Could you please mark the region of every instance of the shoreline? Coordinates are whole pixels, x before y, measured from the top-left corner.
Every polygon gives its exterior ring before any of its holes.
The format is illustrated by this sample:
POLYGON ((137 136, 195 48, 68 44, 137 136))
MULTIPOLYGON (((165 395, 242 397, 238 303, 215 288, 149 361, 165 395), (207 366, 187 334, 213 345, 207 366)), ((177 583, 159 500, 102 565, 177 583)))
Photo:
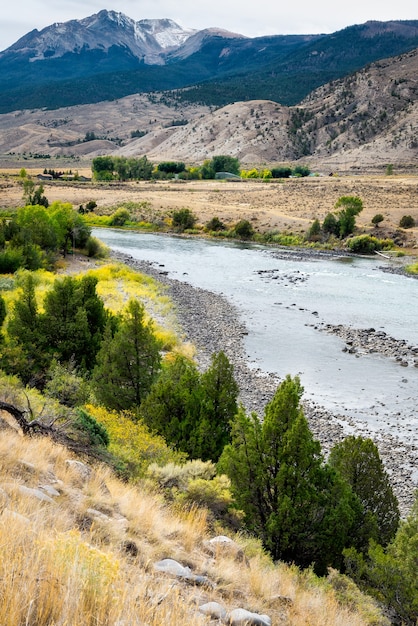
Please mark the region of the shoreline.
MULTIPOLYGON (((185 340, 194 344, 197 352, 195 358, 199 368, 206 369, 210 362, 211 354, 223 350, 234 367, 234 373, 240 390, 239 400, 248 412, 256 412, 261 418, 265 406, 272 398, 281 380, 278 376, 249 366, 243 338, 248 332, 240 317, 239 311, 225 297, 168 277, 166 271, 149 262, 135 259, 128 254, 111 251, 111 258, 124 263, 133 269, 152 277, 165 286, 168 294, 174 303, 178 320, 183 331, 185 340)), ((370 433, 363 422, 363 428, 353 419, 344 415, 335 415, 314 402, 302 401, 303 409, 314 437, 320 441, 325 458, 332 446, 343 439, 348 434, 355 434, 373 438, 378 447, 383 463, 391 478, 391 482, 398 500, 402 517, 406 516, 412 505, 417 484, 414 484, 413 473, 418 468, 418 445, 406 443, 389 432, 370 433)))

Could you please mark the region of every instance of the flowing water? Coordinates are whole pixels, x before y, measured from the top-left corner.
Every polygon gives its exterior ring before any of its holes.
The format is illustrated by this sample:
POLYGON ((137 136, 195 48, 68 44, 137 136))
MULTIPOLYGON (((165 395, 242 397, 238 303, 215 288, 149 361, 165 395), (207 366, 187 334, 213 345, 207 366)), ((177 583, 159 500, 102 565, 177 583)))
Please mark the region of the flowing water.
POLYGON ((248 330, 245 345, 251 367, 283 376, 299 374, 305 390, 304 397, 340 415, 346 415, 366 425, 368 431, 385 431, 411 442, 416 438, 418 419, 416 408, 418 393, 418 367, 403 368, 393 360, 377 354, 358 356, 341 351, 345 345, 342 340, 317 329, 323 324, 341 324, 357 328, 382 330, 394 338, 407 340, 409 344, 418 346, 418 281, 401 275, 385 273, 380 268, 385 259, 368 259, 353 257, 299 259, 291 252, 276 257, 273 249, 260 246, 103 229, 95 229, 93 234, 113 249, 163 267, 168 276, 223 295, 237 307, 248 330))

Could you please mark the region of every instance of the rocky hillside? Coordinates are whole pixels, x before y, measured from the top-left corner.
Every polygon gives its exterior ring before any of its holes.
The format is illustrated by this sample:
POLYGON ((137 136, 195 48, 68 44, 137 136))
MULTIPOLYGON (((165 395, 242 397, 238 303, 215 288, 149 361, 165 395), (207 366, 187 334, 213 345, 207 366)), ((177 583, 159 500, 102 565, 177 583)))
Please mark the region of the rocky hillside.
POLYGON ((92 466, 46 438, 22 437, 4 413, 0 422, 0 539, 4 549, 0 566, 0 623, 5 626, 28 623, 44 626, 61 623, 118 626, 144 624, 151 626, 218 625, 274 625, 300 626, 309 622, 313 626, 389 626, 370 598, 362 595, 349 580, 333 572, 321 582, 311 573, 302 573, 281 563, 273 565, 254 540, 226 536, 215 532, 202 509, 173 509, 164 503, 160 495, 144 487, 120 482, 103 466, 92 466))
POLYGON ((0 153, 37 153, 55 155, 74 155, 83 159, 109 153, 131 156, 146 154, 152 160, 183 160, 189 163, 200 162, 217 154, 228 154, 238 157, 244 165, 302 160, 311 163, 316 168, 347 170, 381 167, 386 163, 413 167, 418 151, 418 49, 397 57, 377 62, 356 73, 315 90, 297 107, 284 107, 272 101, 255 101, 239 102, 217 109, 181 101, 179 92, 141 94, 110 102, 59 109, 54 111, 40 110, 24 111, 0 115, 0 153), (87 133, 94 139, 85 142, 87 133))

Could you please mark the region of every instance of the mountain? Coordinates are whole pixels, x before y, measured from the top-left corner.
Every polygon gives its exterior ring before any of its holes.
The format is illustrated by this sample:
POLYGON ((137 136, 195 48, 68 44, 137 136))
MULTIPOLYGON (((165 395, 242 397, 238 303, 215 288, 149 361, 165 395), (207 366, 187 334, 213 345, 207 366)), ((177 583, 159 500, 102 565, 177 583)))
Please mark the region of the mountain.
POLYGON ((241 100, 268 99, 288 105, 296 104, 315 88, 357 70, 373 61, 403 53, 418 47, 418 21, 369 22, 349 27, 330 35, 282 35, 252 38, 214 28, 200 30, 184 29, 171 20, 141 20, 136 22, 122 13, 104 10, 87 18, 49 26, 41 31, 33 30, 0 54, 0 113, 22 109, 55 108, 119 98, 131 94, 191 87, 182 97, 189 101, 218 106, 241 100))
POLYGON ((188 163, 198 163, 217 154, 228 154, 238 157, 244 165, 302 160, 320 169, 382 168, 387 163, 410 166, 417 163, 418 155, 418 48, 400 56, 376 62, 357 72, 322 86, 308 95, 298 106, 286 107, 270 100, 243 101, 216 108, 182 101, 182 91, 130 95, 123 99, 51 110, 28 110, 0 115, 0 153, 39 153, 54 156, 74 155, 77 159, 90 158, 102 154, 133 156, 145 154, 153 161, 182 160, 188 163), (86 141, 87 134, 93 139, 86 141))

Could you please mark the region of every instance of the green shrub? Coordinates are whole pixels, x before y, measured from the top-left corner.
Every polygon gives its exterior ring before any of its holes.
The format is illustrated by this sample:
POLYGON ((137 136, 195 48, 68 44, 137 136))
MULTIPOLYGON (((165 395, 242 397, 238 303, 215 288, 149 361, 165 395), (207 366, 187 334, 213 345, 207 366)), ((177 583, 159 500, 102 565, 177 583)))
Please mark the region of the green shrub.
POLYGON ((130 215, 129 211, 125 208, 119 208, 112 214, 109 221, 109 225, 112 226, 122 226, 130 219, 130 215))
POLYGON ((87 444, 94 446, 106 447, 109 445, 110 439, 106 428, 87 412, 82 409, 78 409, 78 416, 74 424, 77 430, 83 433, 88 439, 87 444))
POLYGON ((306 236, 307 240, 312 242, 315 241, 319 241, 321 237, 321 227, 320 223, 318 219, 315 219, 309 229, 306 236))
POLYGON ((399 223, 399 227, 406 229, 411 228, 415 226, 415 219, 410 215, 404 215, 401 219, 399 223))
POLYGON ((103 258, 107 257, 109 253, 108 249, 98 238, 90 236, 86 244, 86 248, 87 256, 91 258, 103 258))
POLYGON ((173 212, 172 223, 178 232, 182 232, 186 230, 191 229, 196 225, 197 219, 190 209, 184 208, 173 212))
POLYGON ((305 177, 309 176, 311 172, 310 171, 309 167, 302 165, 297 165, 293 170, 292 174, 295 176, 305 177))
POLYGON ((291 167, 287 166, 282 166, 280 167, 272 168, 271 170, 271 174, 273 178, 288 178, 292 175, 292 171, 291 167))
POLYGON ((380 223, 384 220, 384 216, 381 214, 377 214, 372 218, 371 222, 377 227, 379 223, 380 223))
POLYGON ((239 221, 236 225, 234 229, 235 236, 245 240, 251 239, 254 235, 254 230, 251 224, 248 220, 243 219, 239 221))
POLYGON ((48 374, 49 379, 45 387, 45 395, 58 400, 62 404, 69 407, 73 407, 85 404, 88 400, 90 395, 90 390, 88 385, 82 377, 78 375, 76 367, 73 362, 63 365, 57 361, 53 361, 49 369, 48 374))
POLYGON ((393 240, 389 239, 379 239, 375 237, 366 234, 353 237, 347 241, 347 246, 352 252, 357 253, 371 254, 375 251, 379 251, 383 249, 388 249, 392 248, 394 244, 393 240))
POLYGON ((205 227, 207 231, 215 231, 226 230, 226 226, 225 225, 219 218, 215 216, 207 223, 205 227))
POLYGON ((25 260, 22 248, 9 248, 0 254, 0 274, 7 274, 16 272, 20 267, 24 267, 25 263, 25 260))
POLYGON ((328 234, 337 235, 338 235, 339 229, 338 225, 338 221, 336 217, 333 213, 328 213, 324 219, 322 226, 323 232, 328 234))

